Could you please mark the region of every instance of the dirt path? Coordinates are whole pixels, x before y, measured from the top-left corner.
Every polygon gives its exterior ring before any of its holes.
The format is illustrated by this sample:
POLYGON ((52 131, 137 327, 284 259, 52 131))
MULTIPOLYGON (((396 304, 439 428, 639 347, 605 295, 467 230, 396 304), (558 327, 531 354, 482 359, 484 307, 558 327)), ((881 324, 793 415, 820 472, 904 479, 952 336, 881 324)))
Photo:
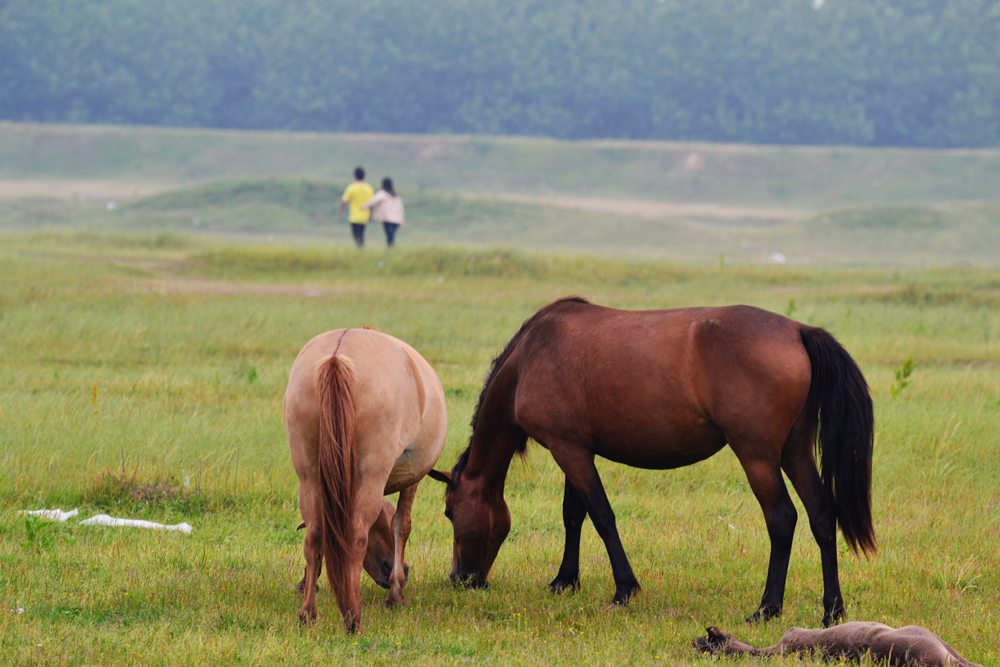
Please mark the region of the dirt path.
POLYGON ((757 207, 734 205, 688 203, 646 200, 627 198, 593 197, 579 197, 556 195, 523 195, 507 193, 473 195, 473 198, 516 203, 545 205, 586 211, 647 218, 660 218, 678 216, 698 216, 727 219, 737 219, 744 218, 783 221, 803 219, 816 212, 803 209, 757 207))
POLYGON ((44 181, 22 180, 0 180, 0 200, 21 199, 46 199, 102 201, 130 199, 147 196, 168 190, 176 186, 171 184, 159 183, 108 181, 44 181))
MULTIPOLYGON (((656 219, 680 216, 694 216, 723 219, 752 219, 786 221, 802 219, 815 213, 811 210, 699 203, 687 203, 611 197, 583 197, 564 195, 532 195, 512 193, 490 193, 460 196, 474 199, 549 206, 615 215, 656 219)), ((62 181, 0 180, 0 200, 23 199, 40 199, 103 201, 134 199, 174 189, 178 184, 122 181, 62 181)))

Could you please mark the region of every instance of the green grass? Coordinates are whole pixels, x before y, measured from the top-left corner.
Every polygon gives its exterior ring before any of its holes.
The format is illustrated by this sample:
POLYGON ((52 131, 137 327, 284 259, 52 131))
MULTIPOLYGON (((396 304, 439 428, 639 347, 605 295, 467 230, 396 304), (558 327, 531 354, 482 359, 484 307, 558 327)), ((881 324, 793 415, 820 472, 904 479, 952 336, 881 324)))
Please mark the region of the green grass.
MULTIPOLYGON (((907 266, 969 264, 996 265, 1000 252, 1000 202, 868 206, 833 210, 803 218, 714 217, 709 211, 645 216, 617 216, 607 212, 571 209, 552 204, 484 199, 422 190, 406 197, 409 224, 399 234, 399 244, 427 248, 445 245, 523 247, 549 251, 667 259, 686 262, 774 262, 776 258, 796 265, 907 266)), ((117 204, 111 211, 103 201, 0 200, 0 231, 78 230, 180 234, 290 242, 313 245, 318 241, 350 245, 349 227, 336 214, 342 185, 307 179, 246 179, 203 183, 117 204)), ((382 231, 377 224, 368 227, 369 245, 383 247, 382 231)))
MULTIPOLYGON (((294 585, 303 568, 295 488, 281 421, 281 398, 291 361, 306 339, 325 329, 366 323, 410 341, 437 369, 447 392, 450 429, 442 467, 450 467, 470 436, 468 422, 490 361, 525 318, 554 297, 575 293, 609 305, 636 308, 743 302, 759 305, 830 329, 857 359, 872 386, 877 422, 873 508, 882 551, 870 561, 851 557, 841 545, 841 577, 851 618, 931 627, 977 663, 999 663, 1000 599, 1000 438, 1000 272, 994 268, 881 269, 672 262, 412 244, 393 253, 355 251, 342 245, 237 244, 179 233, 169 225, 141 234, 119 227, 81 224, 77 229, 4 236, 0 259, 0 663, 7 664, 299 664, 618 664, 737 664, 698 656, 688 646, 707 624, 717 624, 755 643, 773 643, 790 625, 816 626, 822 614, 819 556, 800 505, 784 617, 765 626, 744 626, 762 591, 768 546, 763 520, 737 462, 728 450, 696 466, 661 473, 601 464, 624 543, 644 590, 628 610, 606 611, 613 589, 606 552, 590 526, 584 529, 581 592, 555 597, 544 589, 558 566, 562 545, 560 473, 546 452, 532 444, 525 464, 514 461, 506 490, 514 524, 485 591, 455 591, 447 581, 452 537, 439 486, 428 480, 416 496, 406 607, 382 609, 383 590, 364 580, 365 636, 345 637, 325 583, 320 592, 318 626, 299 629, 294 585), (172 523, 186 520, 196 528, 190 536, 26 521, 16 510, 57 506, 172 523), (909 384, 891 397, 897 371, 908 357, 914 362, 909 384)), ((815 664, 788 658, 767 664, 815 664)))

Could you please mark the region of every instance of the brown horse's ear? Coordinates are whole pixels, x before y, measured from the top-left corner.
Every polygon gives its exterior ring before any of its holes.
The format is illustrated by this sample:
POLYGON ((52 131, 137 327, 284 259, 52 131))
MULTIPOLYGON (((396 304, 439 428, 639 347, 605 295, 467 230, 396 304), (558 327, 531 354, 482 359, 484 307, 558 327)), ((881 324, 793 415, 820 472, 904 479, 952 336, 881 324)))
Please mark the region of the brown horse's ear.
POLYGON ((304 521, 303 522, 299 524, 296 530, 301 530, 306 527, 306 525, 304 521))
POLYGON ((438 481, 443 482, 450 485, 452 482, 452 477, 450 473, 443 472, 435 469, 431 469, 428 473, 428 476, 438 481))

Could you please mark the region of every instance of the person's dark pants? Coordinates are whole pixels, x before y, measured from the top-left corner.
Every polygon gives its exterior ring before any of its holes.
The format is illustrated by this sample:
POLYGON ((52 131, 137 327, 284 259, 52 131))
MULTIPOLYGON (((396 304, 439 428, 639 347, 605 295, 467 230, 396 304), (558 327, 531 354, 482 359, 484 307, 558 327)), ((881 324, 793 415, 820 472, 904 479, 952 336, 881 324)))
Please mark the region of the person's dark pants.
POLYGON ((354 241, 357 247, 359 248, 363 247, 364 243, 365 229, 366 225, 362 223, 351 223, 351 230, 354 241))
POLYGON ((386 236, 386 242, 388 247, 393 247, 395 243, 395 237, 400 225, 399 223, 385 222, 383 224, 386 236))

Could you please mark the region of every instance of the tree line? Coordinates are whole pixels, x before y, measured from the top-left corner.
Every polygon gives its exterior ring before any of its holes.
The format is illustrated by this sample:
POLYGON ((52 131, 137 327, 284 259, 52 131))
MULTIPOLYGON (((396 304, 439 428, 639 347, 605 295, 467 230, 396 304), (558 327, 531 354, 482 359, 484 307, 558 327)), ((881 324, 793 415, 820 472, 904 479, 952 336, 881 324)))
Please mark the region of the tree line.
POLYGON ((1000 145, 1000 3, 990 0, 549 0, 540 3, 503 0, 293 0, 172 0, 163 3, 140 0, 0 0, 0 119, 51 122, 114 123, 254 129, 539 135, 561 138, 625 138, 785 144, 842 144, 872 146, 980 147, 1000 145))

